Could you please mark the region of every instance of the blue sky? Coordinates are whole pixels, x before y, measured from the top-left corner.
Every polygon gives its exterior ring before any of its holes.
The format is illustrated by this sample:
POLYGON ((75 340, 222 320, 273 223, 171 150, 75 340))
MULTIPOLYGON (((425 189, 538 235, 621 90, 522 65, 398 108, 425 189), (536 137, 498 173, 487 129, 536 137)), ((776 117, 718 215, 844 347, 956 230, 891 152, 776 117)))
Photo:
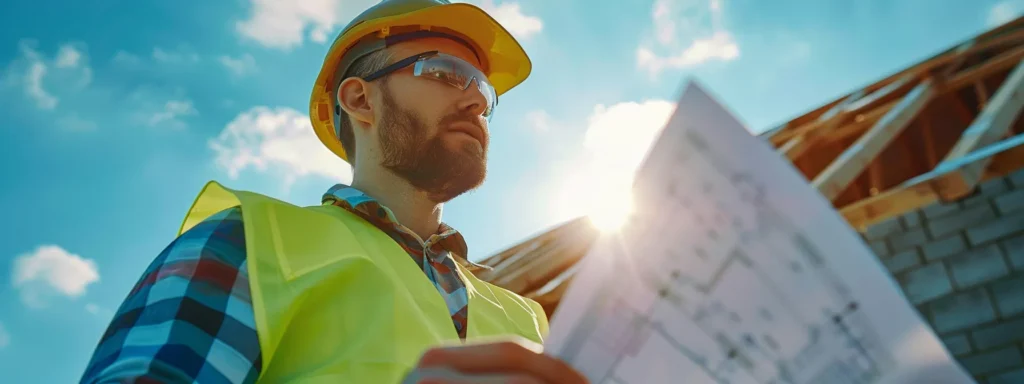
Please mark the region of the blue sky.
MULTIPOLYGON (((5 0, 0 7, 0 80, 2 211, 9 216, 0 225, 0 369, 6 381, 22 383, 75 383, 113 312, 145 267, 172 238, 191 200, 207 180, 218 180, 232 187, 262 192, 298 204, 314 204, 333 181, 348 181, 349 169, 317 146, 305 115, 311 85, 329 41, 344 23, 374 0, 58 1, 41 8, 36 0, 5 0)), ((615 200, 615 193, 593 193, 622 186, 670 110, 685 78, 697 78, 757 133, 1018 15, 1024 6, 1021 0, 866 0, 862 1, 778 0, 499 1, 475 0, 519 36, 534 63, 533 77, 504 96, 492 124, 490 175, 486 185, 446 206, 445 220, 466 234, 473 259, 480 259, 545 228, 615 200)))

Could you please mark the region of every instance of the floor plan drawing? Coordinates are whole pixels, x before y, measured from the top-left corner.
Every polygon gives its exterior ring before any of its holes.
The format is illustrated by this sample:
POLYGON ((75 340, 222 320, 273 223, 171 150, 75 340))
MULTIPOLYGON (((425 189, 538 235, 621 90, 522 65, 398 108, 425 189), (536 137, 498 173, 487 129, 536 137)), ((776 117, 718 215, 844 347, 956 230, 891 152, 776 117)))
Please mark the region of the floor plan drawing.
POLYGON ((725 383, 780 384, 813 383, 865 384, 905 382, 906 377, 943 377, 949 383, 972 383, 891 285, 873 256, 856 243, 855 235, 819 211, 832 208, 807 197, 809 186, 778 178, 781 159, 758 158, 756 150, 745 150, 743 145, 757 145, 735 120, 713 125, 707 115, 723 121, 724 109, 708 112, 714 102, 696 86, 689 87, 677 111, 636 175, 637 210, 631 226, 622 233, 603 237, 587 257, 584 276, 570 286, 566 299, 574 301, 553 318, 552 338, 545 348, 582 370, 594 383, 725 383), (888 316, 878 309, 893 306, 898 321, 886 324, 878 320, 888 316), (880 288, 865 289, 857 278, 883 279, 880 288))

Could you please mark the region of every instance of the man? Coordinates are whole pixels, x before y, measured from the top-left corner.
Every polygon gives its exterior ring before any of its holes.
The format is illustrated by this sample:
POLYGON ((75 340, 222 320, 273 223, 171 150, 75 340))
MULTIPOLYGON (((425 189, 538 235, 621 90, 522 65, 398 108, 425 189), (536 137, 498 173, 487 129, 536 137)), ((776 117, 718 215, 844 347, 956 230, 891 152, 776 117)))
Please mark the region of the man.
POLYGON ((361 14, 345 28, 330 49, 314 86, 310 114, 315 132, 328 148, 354 166, 352 186, 337 185, 324 193, 322 206, 298 207, 254 193, 230 190, 215 183, 208 184, 191 208, 176 239, 153 262, 129 294, 100 341, 81 382, 88 383, 372 383, 405 382, 458 383, 580 383, 585 379, 565 364, 538 351, 549 324, 539 304, 473 277, 462 235, 441 221, 442 205, 483 182, 488 144, 487 124, 500 95, 523 81, 530 72, 529 59, 512 36, 478 7, 439 0, 386 0, 361 14))

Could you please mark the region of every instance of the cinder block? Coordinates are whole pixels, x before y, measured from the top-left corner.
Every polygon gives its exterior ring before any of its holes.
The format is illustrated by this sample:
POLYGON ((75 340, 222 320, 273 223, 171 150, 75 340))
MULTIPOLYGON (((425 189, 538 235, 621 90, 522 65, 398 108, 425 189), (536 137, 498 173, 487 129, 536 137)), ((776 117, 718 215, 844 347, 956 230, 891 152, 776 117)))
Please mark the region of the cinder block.
POLYGON ((911 268, 921 264, 921 257, 916 249, 909 249, 911 250, 904 251, 882 260, 883 263, 892 274, 897 274, 911 268))
POLYGON ((978 329, 972 332, 972 338, 976 347, 981 350, 997 347, 1002 345, 1011 344, 1024 340, 1024 319, 1016 319, 978 329))
POLYGON ((950 352, 955 355, 963 355, 971 352, 971 346, 965 334, 956 334, 947 336, 940 338, 950 352))
POLYGON ((962 366, 973 375, 978 376, 1013 368, 1024 365, 1024 360, 1016 347, 1009 347, 989 352, 978 354, 961 359, 962 366))
POLYGON ((935 300, 931 305, 931 310, 933 317, 933 325, 936 331, 942 333, 956 331, 986 323, 995 319, 995 312, 987 294, 981 289, 975 289, 935 300))
POLYGON ((981 244, 1014 234, 1018 232, 1024 232, 1024 212, 1018 212, 1011 215, 1001 217, 997 219, 968 229, 967 234, 969 241, 974 245, 981 244))
POLYGON ((1000 243, 1004 251, 1009 257, 1010 261, 1014 268, 1019 270, 1024 269, 1024 233, 1001 241, 1000 243))
POLYGON ((998 374, 991 376, 988 380, 988 384, 1019 384, 1024 383, 1024 368, 1016 370, 998 374))
POLYGON ((943 237, 951 233, 963 230, 973 225, 995 218, 996 214, 993 208, 988 204, 981 204, 961 210, 954 214, 947 215, 927 222, 927 226, 933 238, 938 238, 943 237))
POLYGON ((989 180, 980 184, 972 195, 961 199, 962 202, 965 207, 970 207, 986 202, 993 197, 1004 193, 1010 190, 1010 185, 1002 178, 989 180))
POLYGON ((947 271, 944 265, 940 263, 935 263, 918 268, 902 275, 898 279, 903 290, 909 301, 915 305, 920 304, 952 292, 952 284, 949 279, 947 271))
POLYGON ((988 180, 979 184, 979 188, 982 195, 989 196, 994 196, 1002 194, 1011 189, 1011 186, 1005 178, 997 178, 995 179, 988 180))
POLYGON ((913 229, 921 226, 922 221, 920 212, 916 210, 903 214, 902 218, 903 224, 905 229, 913 229))
POLYGON ((1001 250, 995 243, 981 248, 974 249, 951 258, 949 262, 954 282, 958 288, 965 288, 992 280, 1007 275, 1010 271, 1002 256, 1001 250))
POLYGON ((1004 215, 1015 212, 1024 208, 1024 187, 1006 194, 996 197, 993 201, 1000 214, 1004 215))
POLYGON ((902 232, 903 229, 898 217, 894 217, 870 226, 865 230, 864 235, 865 239, 871 241, 885 238, 891 235, 902 232))
POLYGON ((1015 188, 1024 188, 1024 168, 1022 168, 1009 175, 1006 177, 1015 188))
POLYGON ((894 234, 889 237, 889 242, 893 252, 900 252, 927 243, 929 239, 923 227, 911 230, 894 234))
POLYGON ((997 282, 992 285, 991 288, 993 299, 999 312, 1003 316, 1012 316, 1024 312, 1024 276, 1018 276, 1011 279, 997 282))
POLYGON ((961 252, 967 249, 966 239, 960 234, 955 234, 944 238, 927 243, 921 247, 923 254, 927 261, 932 261, 947 257, 961 252))
POLYGON ((963 207, 959 203, 953 202, 948 203, 938 202, 925 207, 921 210, 926 219, 935 219, 959 210, 963 207))
POLYGON ((883 258, 887 257, 891 255, 887 242, 883 238, 882 240, 870 241, 868 244, 872 250, 879 258, 883 258))

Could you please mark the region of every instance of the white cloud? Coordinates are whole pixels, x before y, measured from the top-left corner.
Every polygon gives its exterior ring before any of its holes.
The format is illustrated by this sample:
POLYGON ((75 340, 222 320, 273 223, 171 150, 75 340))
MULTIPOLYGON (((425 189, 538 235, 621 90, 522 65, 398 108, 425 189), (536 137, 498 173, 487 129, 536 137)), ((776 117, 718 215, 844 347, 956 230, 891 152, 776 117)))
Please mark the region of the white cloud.
POLYGON ((256 72, 257 68, 253 56, 249 54, 245 54, 236 58, 224 55, 219 58, 220 63, 228 69, 232 73, 237 76, 244 76, 256 72))
POLYGON ((378 0, 288 0, 249 0, 252 8, 250 18, 236 23, 236 30, 243 36, 270 48, 289 49, 302 44, 305 39, 304 35, 308 30, 308 38, 314 42, 323 43, 327 41, 329 35, 337 27, 378 2, 378 0))
POLYGON ((97 129, 98 127, 97 123, 83 118, 76 113, 72 113, 62 117, 57 120, 57 125, 69 131, 82 132, 93 131, 97 129))
POLYGON ((131 66, 135 66, 141 64, 142 59, 137 55, 127 52, 123 50, 118 50, 112 60, 112 61, 118 64, 126 65, 131 66))
MULTIPOLYGON (((506 1, 496 5, 493 0, 482 0, 478 5, 488 13, 512 34, 521 39, 526 39, 542 31, 543 27, 543 22, 539 17, 526 15, 522 12, 520 4, 517 2, 506 1)), ((477 3, 475 0, 470 3, 477 3)))
POLYGON ((152 54, 153 59, 159 62, 171 64, 190 64, 199 62, 200 58, 198 54, 184 48, 180 48, 174 51, 169 51, 159 47, 154 47, 152 54))
MULTIPOLYGON (((623 102, 611 105, 596 105, 587 121, 587 129, 580 148, 576 149, 577 154, 553 168, 550 181, 543 183, 553 188, 543 194, 552 198, 553 220, 559 221, 589 213, 598 212, 609 204, 623 204, 620 200, 628 196, 633 174, 646 155, 649 146, 668 120, 675 107, 674 103, 664 100, 653 99, 639 102, 623 102)), ((563 146, 559 150, 574 150, 563 146)))
POLYGON ((59 97, 50 88, 47 84, 60 84, 59 90, 76 90, 86 87, 92 80, 92 70, 88 65, 86 55, 73 44, 65 44, 59 47, 57 52, 53 58, 47 57, 36 48, 38 42, 26 39, 19 42, 19 50, 21 54, 9 67, 5 74, 6 83, 21 87, 26 96, 32 100, 40 109, 49 110, 55 109, 59 103, 59 97))
POLYGON ((636 59, 638 67, 647 71, 653 78, 666 69, 689 68, 712 61, 730 61, 740 56, 740 49, 732 34, 723 27, 721 20, 723 11, 721 0, 655 0, 652 12, 652 23, 654 28, 652 42, 643 44, 637 49, 636 59), (664 55, 657 52, 669 52, 664 55))
POLYGON ((58 99, 43 88, 42 83, 47 71, 47 66, 39 60, 32 63, 25 77, 25 90, 26 94, 36 101, 38 107, 42 109, 54 109, 58 103, 58 99))
MULTIPOLYGON (((379 2, 379 0, 250 0, 251 12, 247 19, 238 21, 235 26, 238 33, 264 46, 279 49, 290 49, 300 45, 307 39, 319 43, 326 43, 340 27, 365 10, 379 2)), ((543 27, 542 21, 537 17, 524 15, 521 11, 519 3, 510 1, 495 4, 494 0, 461 0, 476 4, 487 11, 507 29, 519 38, 527 38, 541 31, 543 27)))
POLYGON ((0 349, 6 348, 10 343, 10 335, 8 331, 6 329, 3 323, 0 323, 0 349))
POLYGON ((134 88, 121 103, 129 109, 128 118, 131 123, 138 126, 155 127, 162 129, 186 129, 188 118, 199 114, 197 108, 186 92, 185 88, 178 86, 165 87, 148 84, 142 84, 134 88))
POLYGON ((1011 0, 1007 0, 996 4, 989 10, 988 16, 986 22, 989 28, 998 26, 1015 19, 1021 15, 1024 10, 1024 2, 1011 0))
POLYGON ((656 99, 639 102, 623 102, 609 106, 597 105, 588 120, 588 125, 583 144, 586 151, 594 156, 594 163, 602 174, 630 177, 644 157, 651 142, 667 122, 675 106, 672 102, 656 99))
POLYGON ((551 116, 544 110, 535 110, 527 113, 525 117, 528 126, 533 129, 535 133, 543 134, 550 132, 552 124, 553 124, 551 116))
POLYGON ((114 312, 109 309, 104 308, 94 303, 87 303, 85 306, 85 310, 92 315, 106 319, 113 318, 114 312))
POLYGON ((78 66, 83 55, 78 50, 71 46, 66 45, 61 47, 60 48, 55 63, 57 68, 74 68, 78 66))
POLYGON ((197 112, 193 105, 192 100, 171 100, 166 102, 161 110, 149 116, 147 123, 151 126, 157 126, 163 124, 168 124, 177 127, 181 127, 185 125, 180 119, 181 117, 195 115, 197 112))
POLYGON ((138 67, 145 62, 172 65, 186 65, 199 63, 201 60, 201 56, 192 50, 184 46, 172 50, 161 47, 153 47, 149 57, 145 59, 137 54, 122 50, 118 50, 111 60, 117 64, 130 67, 138 67))
POLYGON ((216 164, 228 173, 230 178, 237 178, 240 173, 250 167, 260 172, 273 168, 283 173, 286 188, 298 178, 309 175, 323 176, 341 182, 349 182, 351 178, 351 167, 345 162, 337 157, 321 144, 312 129, 307 115, 294 109, 284 107, 274 108, 258 106, 241 113, 227 125, 217 138, 211 140, 210 146, 216 154, 216 164))
POLYGON ((85 293, 87 286, 98 281, 100 276, 96 265, 94 261, 69 252, 56 245, 44 245, 39 247, 33 252, 20 255, 14 260, 12 275, 13 286, 19 290, 24 303, 32 307, 41 307, 45 305, 46 297, 54 295, 61 295, 73 298, 78 297, 85 293))

